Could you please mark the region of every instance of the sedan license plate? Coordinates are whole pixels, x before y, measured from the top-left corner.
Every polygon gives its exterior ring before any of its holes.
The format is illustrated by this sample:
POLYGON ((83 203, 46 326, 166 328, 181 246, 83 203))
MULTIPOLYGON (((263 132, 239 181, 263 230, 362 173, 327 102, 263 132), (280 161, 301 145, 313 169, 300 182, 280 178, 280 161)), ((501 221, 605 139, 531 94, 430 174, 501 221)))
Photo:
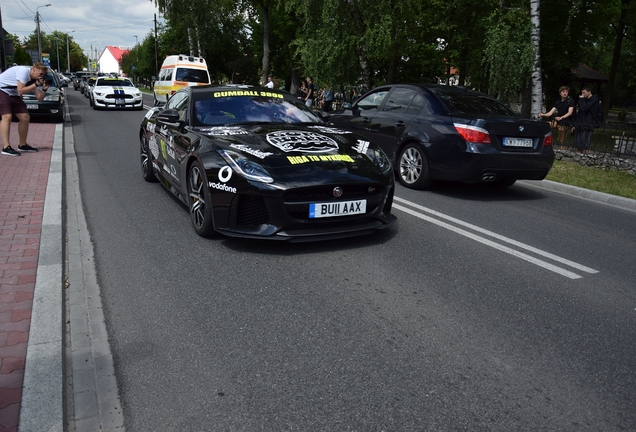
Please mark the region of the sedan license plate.
POLYGON ((27 104, 27 110, 37 110, 39 106, 36 104, 27 104))
POLYGON ((118 105, 125 105, 125 100, 123 99, 115 99, 115 104, 118 105))
POLYGON ((341 216, 366 213, 366 200, 358 200, 356 201, 337 202, 329 203, 311 203, 309 209, 309 218, 317 218, 341 216))
POLYGON ((503 145, 506 147, 525 147, 532 148, 533 146, 533 139, 531 138, 520 138, 508 137, 504 137, 503 140, 503 145))

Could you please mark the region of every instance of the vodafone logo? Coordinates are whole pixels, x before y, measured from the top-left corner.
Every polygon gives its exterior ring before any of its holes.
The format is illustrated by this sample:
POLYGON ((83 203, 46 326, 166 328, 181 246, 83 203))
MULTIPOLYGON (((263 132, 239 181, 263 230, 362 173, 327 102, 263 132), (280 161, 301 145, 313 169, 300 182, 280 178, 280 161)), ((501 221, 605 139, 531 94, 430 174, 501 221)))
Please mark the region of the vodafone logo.
POLYGON ((221 182, 225 183, 231 179, 232 175, 232 170, 230 166, 223 166, 225 167, 221 168, 218 174, 218 177, 221 182))

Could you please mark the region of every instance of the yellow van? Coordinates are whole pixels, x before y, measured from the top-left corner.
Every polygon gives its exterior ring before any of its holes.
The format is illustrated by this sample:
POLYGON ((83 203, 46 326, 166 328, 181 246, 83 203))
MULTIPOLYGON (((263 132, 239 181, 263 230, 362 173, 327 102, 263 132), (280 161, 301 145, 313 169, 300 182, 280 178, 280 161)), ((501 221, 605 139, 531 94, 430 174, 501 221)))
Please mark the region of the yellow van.
POLYGON ((162 65, 158 75, 157 79, 154 83, 154 102, 155 106, 165 103, 169 97, 182 87, 191 86, 210 85, 210 78, 205 59, 197 57, 180 54, 176 55, 167 56, 162 65))

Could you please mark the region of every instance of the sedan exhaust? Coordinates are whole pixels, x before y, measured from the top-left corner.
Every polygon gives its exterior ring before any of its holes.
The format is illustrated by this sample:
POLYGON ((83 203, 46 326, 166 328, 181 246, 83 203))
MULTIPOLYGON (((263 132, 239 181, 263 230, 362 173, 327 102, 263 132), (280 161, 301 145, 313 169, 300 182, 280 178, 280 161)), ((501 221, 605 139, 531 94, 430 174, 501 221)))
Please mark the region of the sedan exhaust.
POLYGON ((496 180, 496 175, 491 173, 487 173, 482 175, 481 180, 484 182, 492 182, 496 180))

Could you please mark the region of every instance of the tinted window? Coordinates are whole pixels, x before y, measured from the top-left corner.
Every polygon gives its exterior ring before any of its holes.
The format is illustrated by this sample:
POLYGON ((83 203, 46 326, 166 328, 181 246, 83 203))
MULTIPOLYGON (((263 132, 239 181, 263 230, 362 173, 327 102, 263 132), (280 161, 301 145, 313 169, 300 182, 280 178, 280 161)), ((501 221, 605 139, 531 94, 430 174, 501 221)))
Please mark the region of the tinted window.
POLYGON ((133 86, 131 82, 128 80, 124 79, 104 78, 100 79, 99 79, 96 85, 99 86, 115 86, 119 87, 128 86, 133 86))
POLYGON ((383 107, 382 111, 391 111, 401 113, 406 111, 417 92, 413 90, 409 89, 401 88, 397 88, 392 91, 383 107))
POLYGON ((516 117, 516 114, 498 101, 489 97, 483 95, 471 93, 447 93, 435 92, 438 97, 444 104, 448 108, 451 113, 466 114, 492 114, 516 117))
POLYGON ((174 109, 179 111, 179 116, 181 120, 185 119, 185 115, 187 107, 187 103, 188 99, 186 91, 176 92, 173 96, 171 96, 166 105, 164 109, 174 109))
POLYGON ((200 69, 184 68, 178 67, 175 78, 176 81, 192 82, 203 83, 208 83, 208 76, 206 70, 200 69))
POLYGON ((377 110, 377 109, 386 95, 388 94, 388 90, 381 91, 375 92, 368 95, 359 100, 357 104, 357 108, 361 110, 377 110))
POLYGON ((426 101, 425 97, 421 94, 420 93, 416 93, 416 94, 408 108, 407 113, 415 115, 419 113, 424 109, 426 105, 426 101))
MULTIPOLYGON (((194 105, 194 113, 197 125, 222 125, 234 123, 285 123, 289 124, 298 123, 323 123, 320 119, 301 102, 287 100, 276 96, 225 96, 221 94, 215 97, 210 93, 203 95, 198 95, 194 105)), ((230 92, 218 92, 222 93, 232 93, 230 92)))

